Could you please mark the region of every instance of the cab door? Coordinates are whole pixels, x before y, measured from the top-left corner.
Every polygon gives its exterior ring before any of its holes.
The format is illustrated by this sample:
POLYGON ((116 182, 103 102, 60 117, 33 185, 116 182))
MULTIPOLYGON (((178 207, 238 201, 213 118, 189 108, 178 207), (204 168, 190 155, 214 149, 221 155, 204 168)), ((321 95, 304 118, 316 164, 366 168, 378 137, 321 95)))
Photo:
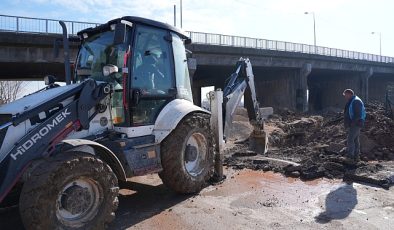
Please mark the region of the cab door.
POLYGON ((135 128, 132 130, 140 130, 136 136, 145 134, 149 135, 152 130, 156 119, 162 108, 176 96, 175 81, 173 64, 171 46, 171 38, 168 31, 148 26, 137 25, 135 32, 131 63, 132 69, 130 78, 130 117, 131 127, 135 128))

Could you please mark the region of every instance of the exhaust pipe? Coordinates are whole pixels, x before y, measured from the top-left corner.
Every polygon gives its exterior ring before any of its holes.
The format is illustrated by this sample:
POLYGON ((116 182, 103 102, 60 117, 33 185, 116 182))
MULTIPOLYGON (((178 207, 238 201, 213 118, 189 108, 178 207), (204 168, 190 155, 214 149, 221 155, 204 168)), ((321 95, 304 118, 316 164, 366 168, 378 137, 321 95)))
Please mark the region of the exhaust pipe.
POLYGON ((63 35, 63 40, 64 56, 65 74, 66 84, 69 85, 71 84, 71 70, 70 63, 69 50, 70 52, 69 46, 69 42, 68 37, 67 28, 64 22, 63 21, 59 21, 60 26, 61 24, 63 35))

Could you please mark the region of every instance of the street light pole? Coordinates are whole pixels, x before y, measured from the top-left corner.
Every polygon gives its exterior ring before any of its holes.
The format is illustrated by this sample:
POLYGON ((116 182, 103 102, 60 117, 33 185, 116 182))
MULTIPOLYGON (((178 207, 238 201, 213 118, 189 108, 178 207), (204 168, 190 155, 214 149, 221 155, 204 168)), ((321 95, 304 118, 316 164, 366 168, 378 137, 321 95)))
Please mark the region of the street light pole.
POLYGON ((316 50, 316 28, 315 13, 313 12, 305 12, 305 14, 312 14, 313 18, 313 23, 314 37, 314 46, 316 50))
POLYGON ((379 50, 380 60, 382 60, 382 41, 381 36, 382 38, 381 33, 382 32, 371 32, 371 34, 378 34, 379 36, 379 50))
POLYGON ((382 55, 382 49, 381 38, 381 34, 379 31, 379 50, 380 58, 382 55))
POLYGON ((316 24, 315 17, 315 13, 311 14, 313 15, 313 19, 314 29, 314 45, 316 48, 316 24))
POLYGON ((176 27, 176 5, 174 4, 173 16, 174 18, 174 27, 176 27))
POLYGON ((183 21, 183 17, 182 19, 183 14, 182 10, 183 12, 182 4, 182 0, 180 0, 180 26, 182 30, 183 21))

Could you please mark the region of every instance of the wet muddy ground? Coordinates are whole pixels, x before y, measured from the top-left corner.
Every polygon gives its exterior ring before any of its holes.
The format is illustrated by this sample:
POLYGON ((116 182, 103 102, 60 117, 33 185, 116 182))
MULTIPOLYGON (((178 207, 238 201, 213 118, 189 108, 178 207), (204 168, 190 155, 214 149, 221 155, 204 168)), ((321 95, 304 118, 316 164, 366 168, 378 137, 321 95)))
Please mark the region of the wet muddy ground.
MULTIPOLYGON (((296 178, 285 177, 278 173, 258 171, 225 169, 227 179, 221 184, 208 186, 200 194, 192 196, 177 195, 162 185, 160 179, 155 175, 132 178, 133 181, 126 184, 126 189, 121 189, 120 202, 115 221, 108 227, 112 230, 119 229, 241 229, 382 229, 394 229, 394 192, 392 187, 388 190, 366 184, 352 183, 345 183, 339 180, 320 179, 304 182, 296 178)), ((15 208, 0 214, 0 229, 23 229, 17 209, 15 208)))
POLYGON ((320 155, 301 161, 288 155, 284 155, 278 156, 269 151, 267 154, 259 154, 244 148, 236 150, 233 154, 225 155, 224 164, 235 169, 247 169, 276 172, 288 177, 299 178, 306 181, 324 177, 330 179, 340 179, 349 180, 355 182, 360 182, 369 183, 387 189, 394 185, 394 161, 360 161, 356 163, 348 162, 348 159, 339 155, 320 155))
MULTIPOLYGON (((109 230, 127 229, 258 229, 394 229, 394 165, 393 122, 384 116, 382 108, 376 105, 374 112, 369 114, 369 121, 363 131, 362 152, 362 160, 357 164, 350 164, 342 159, 346 136, 341 123, 341 115, 336 114, 323 117, 298 115, 290 112, 272 117, 266 122, 269 135, 269 151, 265 154, 249 151, 247 139, 252 129, 244 110, 240 110, 234 119, 233 136, 229 137, 225 157, 225 172, 227 179, 222 183, 206 187, 200 194, 187 196, 174 193, 163 185, 157 175, 151 175, 133 178, 123 186, 120 192, 118 209, 115 221, 109 225, 109 230)), ((0 211, 0 230, 11 230, 23 229, 17 207, 0 211)))
POLYGON ((339 180, 320 179, 306 182, 293 178, 286 178, 279 174, 268 172, 245 170, 226 170, 227 178, 222 184, 207 187, 198 196, 181 196, 174 194, 161 185, 157 177, 153 176, 139 178, 140 182, 153 184, 153 187, 141 187, 142 191, 132 194, 126 192, 121 198, 120 207, 115 221, 109 229, 307 229, 317 228, 328 229, 391 229, 394 225, 394 195, 393 188, 387 190, 372 186, 355 183, 346 184, 339 180))

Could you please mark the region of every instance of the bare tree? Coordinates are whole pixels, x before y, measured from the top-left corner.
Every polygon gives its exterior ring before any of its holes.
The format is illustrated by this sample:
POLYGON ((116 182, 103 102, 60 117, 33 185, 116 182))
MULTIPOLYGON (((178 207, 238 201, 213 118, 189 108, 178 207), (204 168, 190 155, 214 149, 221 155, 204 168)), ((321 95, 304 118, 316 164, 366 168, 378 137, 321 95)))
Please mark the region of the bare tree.
POLYGON ((14 101, 23 91, 25 84, 25 82, 21 81, 0 81, 0 104, 5 104, 14 101))

